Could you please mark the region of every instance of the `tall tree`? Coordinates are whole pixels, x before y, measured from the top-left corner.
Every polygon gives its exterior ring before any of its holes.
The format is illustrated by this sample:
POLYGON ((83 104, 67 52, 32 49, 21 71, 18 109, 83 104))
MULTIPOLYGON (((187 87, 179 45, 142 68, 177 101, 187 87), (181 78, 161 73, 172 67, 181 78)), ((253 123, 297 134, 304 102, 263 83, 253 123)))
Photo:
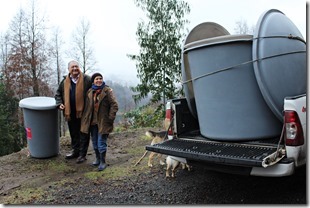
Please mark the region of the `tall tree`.
MULTIPOLYGON (((48 87, 45 83, 48 81, 47 77, 49 73, 50 69, 48 59, 49 54, 48 53, 49 51, 47 47, 47 43, 45 35, 46 29, 45 23, 46 19, 43 15, 41 17, 39 14, 39 9, 36 7, 37 3, 35 0, 32 0, 31 5, 30 11, 28 15, 27 28, 26 34, 27 40, 26 45, 28 49, 28 53, 26 57, 25 56, 26 61, 30 66, 30 72, 32 82, 33 90, 33 95, 35 96, 44 95, 48 87), (40 88, 45 90, 40 92, 40 88)), ((47 93, 50 94, 50 92, 47 93)))
POLYGON ((181 92, 179 85, 181 81, 181 72, 180 68, 181 52, 181 46, 183 39, 185 36, 183 30, 188 20, 184 19, 185 14, 190 13, 189 4, 181 0, 135 0, 135 4, 145 12, 149 22, 139 22, 136 34, 140 48, 140 53, 137 55, 128 55, 129 59, 136 61, 137 75, 141 83, 131 89, 136 93, 133 97, 136 103, 150 94, 151 92, 152 96, 151 102, 155 103, 163 101, 165 104, 165 100, 178 96, 181 92))
POLYGON ((9 39, 8 35, 5 35, 1 34, 0 39, 0 76, 4 76, 5 69, 7 68, 8 62, 9 44, 8 46, 9 40, 9 39))
POLYGON ((20 150, 26 140, 23 140, 22 135, 21 127, 18 121, 18 100, 12 96, 8 89, 4 86, 3 81, 0 76, 0 98, 1 96, 0 103, 0 156, 6 155, 20 150))
POLYGON ((48 76, 50 73, 49 58, 49 51, 47 47, 47 42, 45 36, 46 29, 45 24, 46 21, 44 16, 39 16, 36 2, 33 0, 31 2, 30 9, 26 12, 22 9, 20 9, 16 16, 13 18, 8 31, 10 49, 7 68, 5 70, 6 80, 12 80, 16 81, 10 85, 14 87, 15 96, 20 96, 20 99, 31 96, 47 95, 51 95, 52 93, 49 87, 51 78, 48 76))
POLYGON ((94 54, 91 41, 90 40, 90 22, 85 18, 80 19, 80 23, 77 27, 73 33, 72 38, 73 36, 73 47, 69 49, 68 54, 80 63, 84 73, 87 71, 92 71, 96 63, 94 56, 94 54))
POLYGON ((66 67, 62 59, 62 46, 64 43, 61 36, 61 32, 58 26, 53 31, 51 45, 52 43, 51 49, 50 47, 51 53, 51 57, 53 61, 53 64, 52 64, 56 70, 57 78, 57 86, 59 85, 62 79, 62 77, 66 72, 62 69, 66 68, 66 67))
MULTIPOLYGON (((56 87, 55 88, 53 91, 55 92, 57 88, 62 80, 62 76, 65 73, 63 69, 65 69, 64 63, 61 57, 62 57, 62 47, 61 47, 63 44, 64 43, 61 36, 61 32, 58 26, 57 28, 54 28, 52 36, 52 42, 51 40, 52 45, 50 49, 51 51, 51 57, 53 61, 53 65, 56 70, 57 78, 57 83, 54 85, 52 85, 56 87)), ((64 135, 65 135, 67 125, 65 120, 60 111, 58 113, 59 120, 61 125, 59 125, 59 131, 61 136, 64 135)))
POLYGON ((31 86, 29 71, 29 68, 25 60, 27 54, 26 41, 26 37, 27 25, 25 20, 26 16, 25 12, 21 7, 13 18, 10 24, 10 27, 7 33, 3 44, 7 45, 6 50, 6 64, 3 70, 3 79, 5 83, 7 89, 11 89, 14 85, 15 96, 17 96, 21 99, 30 96, 31 94, 30 90, 31 86))

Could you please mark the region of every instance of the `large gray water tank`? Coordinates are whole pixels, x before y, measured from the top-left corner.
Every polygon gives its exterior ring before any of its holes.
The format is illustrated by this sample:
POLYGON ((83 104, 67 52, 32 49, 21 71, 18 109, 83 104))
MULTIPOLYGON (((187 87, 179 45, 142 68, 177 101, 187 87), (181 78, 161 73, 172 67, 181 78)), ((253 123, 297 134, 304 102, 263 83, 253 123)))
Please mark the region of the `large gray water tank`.
POLYGON ((200 45, 200 41, 205 39, 210 38, 227 35, 229 35, 229 33, 225 28, 218 24, 213 22, 204 22, 194 27, 187 36, 184 42, 185 47, 183 48, 181 62, 182 77, 183 83, 183 89, 190 111, 195 118, 197 119, 197 113, 195 100, 195 96, 193 88, 192 82, 187 80, 191 80, 191 75, 189 70, 187 69, 189 68, 187 60, 187 54, 183 52, 186 48, 187 46, 192 47, 196 44, 200 45))
POLYGON ((194 92, 198 118, 201 134, 208 138, 216 140, 247 140, 267 138, 278 136, 281 132, 282 124, 271 111, 264 99, 257 84, 252 63, 252 35, 228 35, 205 39, 197 44, 187 45, 184 53, 187 58, 187 68, 184 69, 189 71, 194 92))
POLYGON ((29 151, 31 156, 35 158, 47 158, 59 155, 59 142, 58 119, 58 110, 56 106, 55 99, 50 97, 31 97, 23 99, 19 102, 19 106, 22 108, 24 117, 24 125, 26 130, 27 136, 27 142, 29 151))
POLYGON ((257 81, 264 98, 268 105, 281 122, 283 118, 282 114, 285 97, 298 95, 306 93, 307 85, 307 70, 306 43, 303 38, 302 35, 292 21, 288 18, 279 10, 272 9, 267 11, 261 15, 255 30, 253 42, 253 49, 254 69, 257 81))
MULTIPOLYGON (((189 41, 185 41, 182 52, 182 64, 183 88, 190 110, 194 117, 198 118, 201 134, 206 137, 216 140, 225 140, 229 141, 261 139, 280 136, 283 123, 282 111, 285 97, 306 94, 307 79, 306 56, 306 43, 296 26, 279 10, 271 9, 262 14, 256 26, 254 36, 246 35, 232 35, 226 34, 225 29, 221 29, 212 37, 207 37, 203 39, 203 35, 195 34, 203 31, 194 28, 187 37, 196 37, 189 41)), ((204 29, 214 31, 209 26, 204 29)), ((222 27, 215 24, 218 29, 222 27)))

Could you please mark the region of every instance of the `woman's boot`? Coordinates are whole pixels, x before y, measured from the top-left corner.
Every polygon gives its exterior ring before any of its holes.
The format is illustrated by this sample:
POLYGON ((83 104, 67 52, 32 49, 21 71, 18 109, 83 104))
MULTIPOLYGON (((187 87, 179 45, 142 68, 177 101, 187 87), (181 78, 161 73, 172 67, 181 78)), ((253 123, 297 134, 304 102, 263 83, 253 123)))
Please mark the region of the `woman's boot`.
POLYGON ((106 152, 102 152, 104 153, 100 153, 100 163, 98 167, 98 171, 101 171, 105 169, 106 167, 105 159, 106 155, 106 152))
POLYGON ((94 149, 96 156, 96 161, 95 161, 91 164, 94 166, 98 166, 100 163, 100 154, 98 149, 94 149))

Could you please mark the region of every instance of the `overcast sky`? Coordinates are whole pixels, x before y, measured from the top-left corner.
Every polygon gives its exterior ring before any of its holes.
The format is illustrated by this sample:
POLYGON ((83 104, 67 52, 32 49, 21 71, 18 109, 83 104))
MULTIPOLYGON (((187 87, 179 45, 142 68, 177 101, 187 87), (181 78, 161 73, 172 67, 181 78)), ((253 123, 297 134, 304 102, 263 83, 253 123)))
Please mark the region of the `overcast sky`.
MULTIPOLYGON (((106 79, 120 80, 130 84, 137 83, 135 63, 126 56, 128 54, 138 54, 139 50, 136 34, 137 25, 142 19, 146 20, 144 12, 134 4, 134 0, 40 0, 38 6, 48 19, 50 26, 58 26, 61 30, 63 38, 67 44, 74 30, 78 25, 82 16, 90 21, 91 31, 91 37, 93 41, 93 46, 97 63, 97 71, 101 71, 105 76, 106 79)), ((190 4, 191 12, 184 17, 189 20, 190 24, 186 26, 190 30, 202 22, 214 22, 221 25, 233 35, 236 22, 242 19, 246 21, 249 26, 255 26, 261 14, 267 10, 272 9, 277 9, 283 12, 297 27, 306 39, 306 6, 307 2, 304 0, 207 0, 184 0, 190 4)), ((0 33, 5 32, 13 18, 16 14, 20 7, 27 9, 28 0, 8 0, 0 2, 0 33)), ((63 60, 67 63, 71 58, 63 60)), ((65 45, 66 50, 70 45, 65 45)))

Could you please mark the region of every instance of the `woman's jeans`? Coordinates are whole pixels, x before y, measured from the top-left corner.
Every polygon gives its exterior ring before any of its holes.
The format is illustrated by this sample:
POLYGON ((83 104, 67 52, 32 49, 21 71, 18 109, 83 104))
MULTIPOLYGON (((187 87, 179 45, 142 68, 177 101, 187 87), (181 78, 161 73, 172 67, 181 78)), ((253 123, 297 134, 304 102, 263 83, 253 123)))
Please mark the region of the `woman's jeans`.
POLYGON ((92 142, 94 150, 97 149, 99 150, 99 153, 102 153, 107 151, 107 139, 109 134, 99 134, 98 131, 98 125, 93 125, 90 127, 90 131, 92 140, 92 142))

